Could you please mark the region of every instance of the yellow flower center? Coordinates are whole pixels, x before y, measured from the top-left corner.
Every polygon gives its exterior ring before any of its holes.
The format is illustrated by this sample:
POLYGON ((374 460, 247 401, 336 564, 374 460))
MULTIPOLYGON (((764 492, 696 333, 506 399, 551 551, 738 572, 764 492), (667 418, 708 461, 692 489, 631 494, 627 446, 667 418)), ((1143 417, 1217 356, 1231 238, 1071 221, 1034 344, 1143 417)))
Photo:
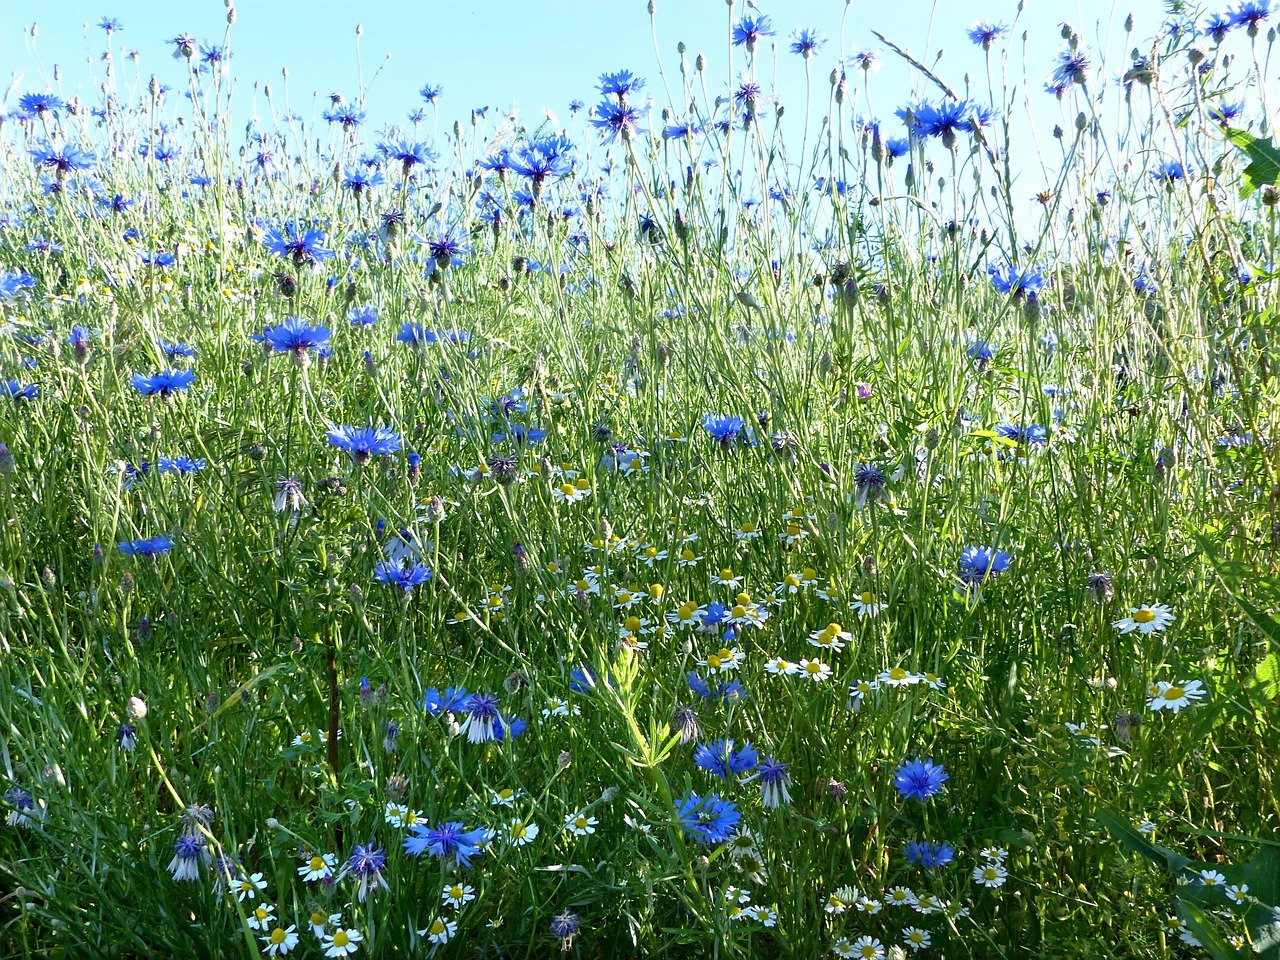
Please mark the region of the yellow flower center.
POLYGON ((431 935, 440 935, 445 931, 446 927, 445 923, 441 919, 437 918, 433 922, 430 929, 431 935))
POLYGON ((830 633, 831 635, 836 636, 843 632, 843 629, 841 624, 837 622, 832 622, 827 625, 826 632, 830 633))
POLYGON ((464 896, 464 891, 462 887, 458 885, 454 885, 450 887, 449 895, 451 899, 460 899, 464 896))
POLYGON ((665 593, 665 588, 660 584, 655 583, 650 585, 648 593, 652 599, 659 599, 665 593))
POLYGON ((756 525, 753 523, 745 523, 740 528, 741 532, 746 533, 753 533, 756 529, 756 525))
POLYGON ((645 551, 646 557, 652 558, 656 557, 659 551, 656 547, 650 545, 645 551))
POLYGON ((406 826, 411 826, 418 822, 419 818, 415 811, 407 810, 403 817, 403 821, 406 826))
POLYGON ((505 800, 512 799, 514 795, 514 790, 510 788, 504 788, 497 793, 500 798, 505 800))
POLYGON ((622 591, 617 594, 617 600, 619 604, 626 604, 632 602, 633 596, 630 592, 622 591))
POLYGON ((733 659, 734 655, 733 651, 727 648, 721 648, 718 652, 718 654, 720 661, 730 661, 733 659))
POLYGON ((865 605, 869 605, 874 603, 875 595, 869 592, 863 592, 860 597, 861 602, 865 605))
POLYGON ((681 559, 686 562, 691 562, 696 558, 694 553, 690 548, 686 548, 681 551, 681 559))
POLYGON ((266 920, 270 912, 265 908, 260 906, 255 911, 255 918, 260 922, 266 920))
POLYGON ((516 839, 522 839, 526 836, 527 832, 526 826, 522 823, 518 822, 512 826, 512 836, 516 839))
POLYGON ((588 822, 586 817, 581 816, 576 817, 574 822, 576 827, 579 829, 584 829, 588 826, 588 822))
POLYGON ((720 572, 720 578, 723 580, 731 580, 735 578, 731 568, 722 568, 720 572))
POLYGON ((333 947, 344 947, 350 944, 350 939, 346 932, 342 930, 339 930, 334 933, 332 940, 333 947))
POLYGON ((629 632, 635 632, 639 630, 641 626, 641 622, 640 617, 632 616, 627 618, 624 624, 624 628, 629 632))
POLYGON ((707 667, 713 669, 718 669, 721 662, 719 657, 715 654, 710 654, 706 659, 707 667))
POLYGON ((277 927, 272 930, 270 936, 270 942, 274 945, 279 945, 284 943, 287 935, 284 929, 277 927))
POLYGON ((585 592, 590 589, 590 585, 589 581, 585 580, 578 580, 575 585, 577 589, 585 592))
POLYGON ((788 535, 793 536, 797 535, 801 532, 801 528, 798 524, 792 523, 787 524, 787 531, 788 535))
POLYGON ((894 680, 904 680, 907 676, 907 671, 903 668, 897 667, 890 670, 889 673, 890 678, 894 680))
POLYGON ((1150 608, 1142 608, 1133 615, 1135 622, 1142 624, 1149 623, 1155 619, 1155 614, 1150 608))
POLYGON ((573 484, 569 483, 565 483, 560 486, 560 492, 566 496, 572 496, 575 492, 575 488, 573 484))
POLYGON ((326 917, 323 913, 317 912, 313 912, 310 916, 310 924, 313 926, 323 926, 326 921, 326 917))
POLYGON ((588 480, 584 478, 581 478, 576 481, 575 485, 578 490, 584 491, 590 489, 590 484, 588 480))
POLYGON ((1184 696, 1185 692, 1184 688, 1179 686, 1171 686, 1163 693, 1163 698, 1168 701, 1175 701, 1182 698, 1184 696))
POLYGON ((815 661, 811 661, 806 666, 806 671, 810 674, 817 674, 821 672, 822 666, 821 662, 815 661))
POLYGON ((317 872, 323 870, 325 864, 322 858, 318 856, 313 856, 310 860, 310 871, 317 872))
POLYGON ((739 604, 733 607, 730 614, 735 618, 740 618, 746 615, 746 609, 743 605, 739 604))
POLYGON ((784 584, 789 587, 796 587, 800 585, 800 577, 793 573, 787 575, 784 580, 784 584))

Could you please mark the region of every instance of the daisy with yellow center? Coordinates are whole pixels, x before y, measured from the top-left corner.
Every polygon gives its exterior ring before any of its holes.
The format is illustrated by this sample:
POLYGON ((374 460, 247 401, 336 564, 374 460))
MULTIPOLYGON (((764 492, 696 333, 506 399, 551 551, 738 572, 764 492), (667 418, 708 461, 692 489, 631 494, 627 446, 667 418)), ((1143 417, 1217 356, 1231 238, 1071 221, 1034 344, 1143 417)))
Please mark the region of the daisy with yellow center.
POLYGON ((1113 622, 1112 626, 1125 635, 1135 631, 1145 634, 1160 633, 1167 629, 1176 619, 1170 607, 1159 603, 1153 603, 1130 609, 1130 616, 1113 622))
POLYGON ((443 888, 442 899, 444 904, 453 908, 458 909, 475 899, 474 888, 469 885, 460 884, 455 882, 447 885, 443 888))
POLYGON ((273 928, 270 932, 259 938, 265 946, 265 953, 270 956, 284 956, 297 946, 299 940, 296 925, 290 925, 287 929, 278 926, 273 928))
POLYGON ((315 882, 325 880, 333 876, 337 862, 336 855, 329 853, 324 854, 314 854, 302 865, 298 867, 297 872, 305 882, 315 882))
POLYGON ((1165 681, 1159 681, 1149 691, 1148 708, 1153 711, 1169 710, 1176 713, 1204 698, 1207 694, 1200 680, 1185 680, 1176 684, 1165 681))
POLYGON ((879 602, 877 596, 872 591, 864 591, 851 599, 850 607, 862 618, 872 618, 886 609, 887 605, 879 602))
POLYGON ((828 678, 831 674, 831 667, 824 662, 817 660, 811 660, 805 659, 800 662, 800 672, 806 677, 815 683, 821 682, 828 678))
POLYGON ((322 943, 326 957, 345 957, 354 954, 358 949, 363 937, 359 930, 338 928, 330 935, 326 935, 322 943))
POLYGON ((437 918, 424 930, 418 931, 419 935, 425 935, 432 943, 443 944, 448 942, 456 932, 457 926, 456 921, 437 918))

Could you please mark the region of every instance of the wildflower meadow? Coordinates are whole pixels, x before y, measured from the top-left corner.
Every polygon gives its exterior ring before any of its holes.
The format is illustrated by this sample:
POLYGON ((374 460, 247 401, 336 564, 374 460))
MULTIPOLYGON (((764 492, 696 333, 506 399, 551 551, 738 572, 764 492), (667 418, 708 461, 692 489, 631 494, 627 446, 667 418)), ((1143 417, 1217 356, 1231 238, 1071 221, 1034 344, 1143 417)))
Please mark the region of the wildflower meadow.
POLYGON ((1273 142, 1277 10, 1262 0, 1211 10, 1173 2, 1162 19, 1123 22, 1124 62, 1099 58, 1092 24, 1061 25, 1051 62, 1023 61, 1021 8, 1008 3, 955 38, 987 68, 955 76, 913 36, 860 32, 855 4, 814 25, 732 0, 724 8, 717 67, 661 30, 661 3, 648 5, 664 60, 614 64, 553 114, 468 110, 412 73, 378 91, 409 119, 376 128, 362 84, 329 96, 311 116, 275 109, 235 123, 236 11, 227 0, 225 34, 127 51, 128 24, 106 16, 88 32, 106 79, 74 92, 27 76, 0 113, 0 957, 77 957, 1264 958, 1280 958, 1280 574, 1279 150, 1273 142), (915 96, 886 103, 874 75, 888 61, 910 72, 915 96), (783 102, 778 76, 804 83, 804 102, 783 102))

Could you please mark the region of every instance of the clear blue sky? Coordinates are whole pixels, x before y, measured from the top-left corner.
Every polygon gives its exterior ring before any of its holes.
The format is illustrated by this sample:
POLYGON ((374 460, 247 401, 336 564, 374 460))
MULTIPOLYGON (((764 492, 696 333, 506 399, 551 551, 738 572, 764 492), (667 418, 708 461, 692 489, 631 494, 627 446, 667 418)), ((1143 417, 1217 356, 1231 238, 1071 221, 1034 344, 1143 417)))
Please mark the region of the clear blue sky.
MULTIPOLYGON (((543 106, 567 120, 567 103, 576 98, 591 103, 598 74, 625 68, 649 79, 649 92, 663 105, 645 0, 419 0, 374 0, 368 5, 328 0, 241 0, 232 37, 236 119, 247 118, 254 106, 252 84, 255 79, 281 91, 281 66, 288 66, 290 107, 307 118, 327 104, 327 94, 338 89, 350 98, 357 92, 356 24, 364 25, 360 48, 368 90, 369 128, 404 122, 425 83, 444 85, 439 105, 441 128, 484 104, 501 113, 517 105, 526 121, 536 121, 543 106)), ((168 39, 183 32, 214 44, 222 42, 225 12, 220 0, 55 0, 51 5, 9 0, 0 12, 0 60, 13 75, 8 97, 53 86, 53 67, 61 67, 63 95, 80 92, 91 102, 106 37, 95 25, 102 16, 116 17, 123 25, 112 42, 141 52, 136 65, 119 58, 119 89, 127 94, 136 71, 143 85, 151 74, 183 90, 186 66, 171 59, 168 39), (34 21, 40 29, 33 45, 23 33, 34 21)), ((982 52, 967 41, 965 29, 976 18, 1013 22, 1017 3, 1007 0, 972 3, 961 0, 853 0, 840 43, 845 0, 774 0, 758 4, 778 30, 778 65, 759 68, 762 79, 776 75, 777 89, 793 115, 803 110, 803 63, 786 50, 786 36, 796 27, 816 27, 829 41, 813 62, 818 115, 826 104, 827 77, 836 58, 855 49, 882 48, 869 31, 877 30, 931 64, 942 50, 936 69, 950 85, 961 90, 967 71, 979 82, 983 72, 982 52)), ((1123 72, 1128 46, 1151 35, 1163 18, 1160 0, 1029 1, 1009 45, 1011 76, 1022 78, 1021 31, 1028 30, 1028 81, 1043 105, 1045 134, 1059 118, 1053 99, 1039 92, 1060 42, 1057 25, 1065 19, 1080 31, 1095 55, 1105 50, 1110 79, 1123 72), (1130 11, 1138 18, 1133 37, 1126 40, 1121 24, 1130 11)), ((686 42, 690 58, 704 51, 712 80, 725 85, 729 9, 724 0, 657 0, 660 53, 674 79, 677 41, 686 42)), ((921 91, 934 94, 886 49, 884 70, 871 78, 875 114, 888 122, 917 82, 921 91)), ((747 11, 738 1, 735 16, 747 11)))

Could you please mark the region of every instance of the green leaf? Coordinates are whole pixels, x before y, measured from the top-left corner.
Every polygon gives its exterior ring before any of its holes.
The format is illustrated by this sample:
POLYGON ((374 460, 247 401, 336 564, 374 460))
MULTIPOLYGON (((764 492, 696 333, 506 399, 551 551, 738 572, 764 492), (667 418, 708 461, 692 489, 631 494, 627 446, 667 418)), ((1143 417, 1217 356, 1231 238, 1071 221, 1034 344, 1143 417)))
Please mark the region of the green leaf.
POLYGON ((1254 671, 1254 677, 1251 689, 1254 699, 1263 703, 1268 703, 1280 696, 1280 657, 1275 653, 1269 653, 1257 666, 1254 671))
POLYGON ((1177 853, 1149 842, 1124 818, 1110 809, 1097 812, 1096 819, 1121 845, 1130 851, 1141 855, 1164 867, 1175 876, 1179 876, 1192 861, 1177 853))
POLYGON ((1246 954, 1230 946, 1208 919, 1200 908, 1180 899, 1177 905, 1177 914, 1200 942, 1203 948, 1216 960, 1242 960, 1246 954))
POLYGON ((1227 129, 1227 138, 1247 156, 1250 162, 1243 172, 1244 181, 1241 192, 1242 197, 1247 198, 1260 186, 1275 184, 1280 177, 1280 152, 1269 139, 1264 140, 1243 130, 1227 129))

